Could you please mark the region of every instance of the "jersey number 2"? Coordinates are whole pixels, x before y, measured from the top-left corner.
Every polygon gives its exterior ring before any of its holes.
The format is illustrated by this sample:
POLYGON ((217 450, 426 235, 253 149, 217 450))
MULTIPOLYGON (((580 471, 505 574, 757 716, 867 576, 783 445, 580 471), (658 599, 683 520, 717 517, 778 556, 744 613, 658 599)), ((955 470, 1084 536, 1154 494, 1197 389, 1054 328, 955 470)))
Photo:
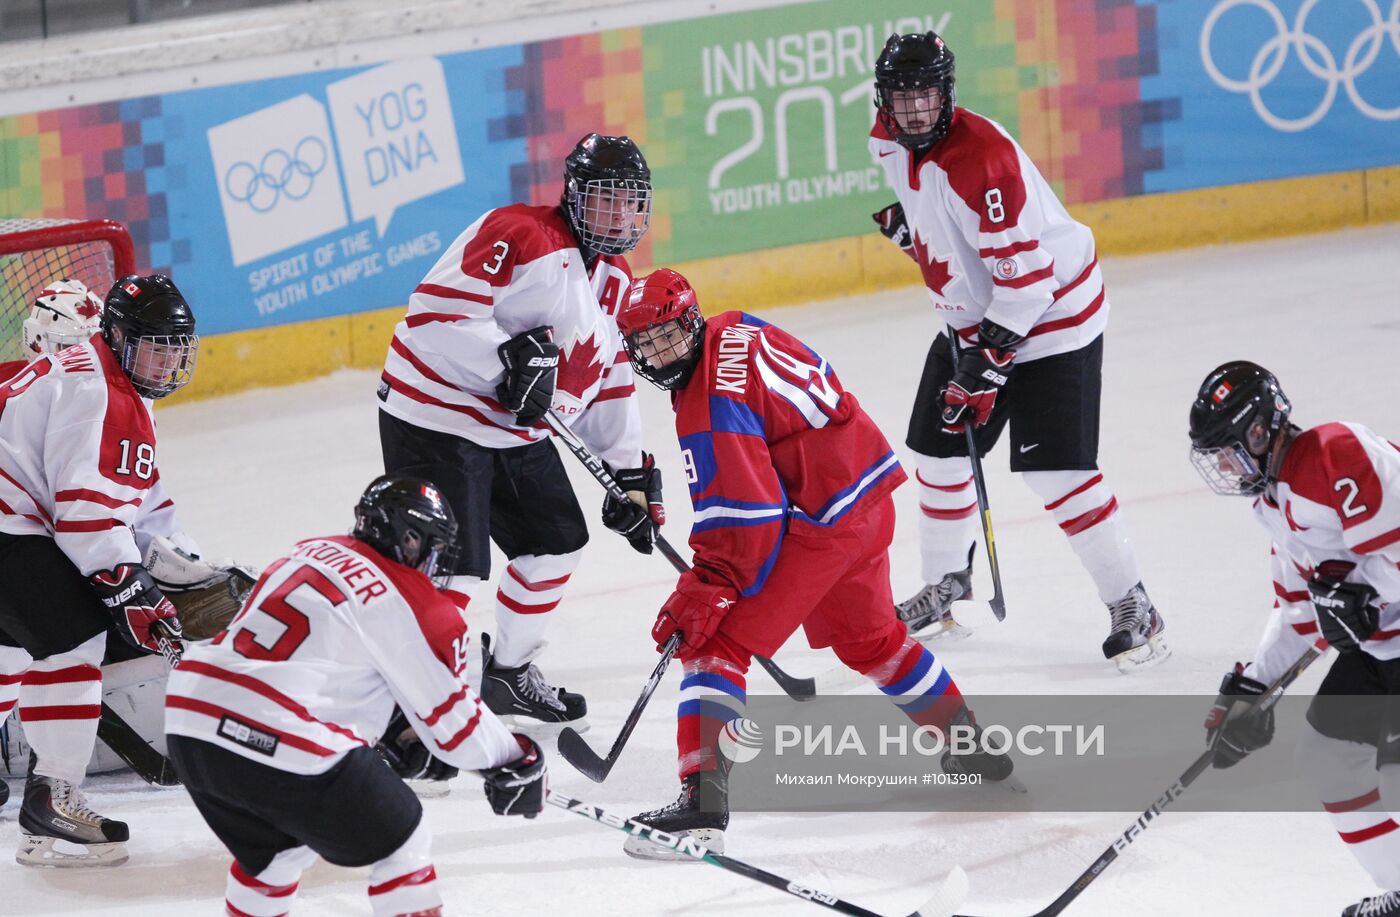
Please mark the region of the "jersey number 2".
POLYGON ((299 586, 308 585, 333 606, 346 602, 346 597, 324 574, 312 567, 303 566, 285 580, 274 592, 257 602, 257 609, 283 624, 286 630, 270 645, 265 646, 257 642, 256 635, 246 628, 246 616, 240 616, 238 632, 234 639, 234 649, 247 658, 266 661, 283 661, 289 658, 310 635, 310 621, 306 614, 289 603, 289 597, 299 586))
POLYGON ((1365 513, 1369 507, 1365 505, 1358 505, 1354 502, 1359 493, 1359 487, 1352 478, 1341 478, 1334 485, 1334 492, 1348 491, 1342 501, 1341 508, 1343 516, 1348 519, 1365 513))

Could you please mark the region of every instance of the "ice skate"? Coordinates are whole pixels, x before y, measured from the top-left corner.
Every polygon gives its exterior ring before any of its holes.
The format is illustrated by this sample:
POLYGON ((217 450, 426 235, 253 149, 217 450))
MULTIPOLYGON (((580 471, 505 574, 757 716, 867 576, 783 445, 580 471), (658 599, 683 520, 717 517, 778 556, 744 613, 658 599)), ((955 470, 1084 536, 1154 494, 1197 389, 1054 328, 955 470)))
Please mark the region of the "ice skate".
POLYGON ((27 783, 19 816, 20 835, 16 861, 22 865, 46 867, 72 867, 117 866, 127 861, 128 853, 124 843, 129 839, 128 826, 123 822, 105 818, 92 811, 77 786, 56 778, 30 775, 27 783))
POLYGON ((910 632, 920 641, 963 639, 971 635, 972 630, 956 621, 953 617, 951 607, 954 602, 972 599, 971 573, 972 561, 976 547, 975 542, 968 554, 968 566, 963 570, 945 574, 939 583, 925 586, 912 597, 896 605, 898 617, 906 623, 910 632))
POLYGON ((540 671, 532 662, 509 668, 496 665, 490 646, 489 635, 482 634, 483 667, 481 697, 488 707, 510 728, 525 731, 550 732, 567 725, 582 733, 589 727, 584 717, 587 711, 586 700, 582 695, 549 685, 540 671))
MULTIPOLYGON (((729 821, 726 775, 720 769, 694 773, 684 778, 678 799, 667 806, 638 814, 632 820, 672 835, 687 838, 717 853, 724 853, 724 833, 729 821)), ((641 859, 674 862, 696 862, 693 858, 675 853, 666 848, 634 836, 627 839, 623 850, 630 856, 641 859)))
POLYGON ((1390 891, 1381 895, 1363 898, 1360 902, 1349 906, 1342 911, 1342 917, 1400 917, 1400 892, 1390 891))
POLYGON ((1009 788, 1025 793, 1025 787, 1019 780, 1013 777, 1014 763, 1010 756, 1004 753, 993 753, 982 748, 980 728, 973 721, 970 711, 964 706, 954 717, 950 726, 951 730, 971 728, 974 732, 977 748, 971 752, 953 753, 951 739, 949 749, 944 752, 940 760, 940 766, 945 774, 974 777, 978 780, 993 783, 1007 782, 1009 788))
POLYGON ((1113 661, 1121 673, 1128 674, 1139 669, 1158 665, 1169 657, 1171 652, 1164 639, 1164 622, 1139 582, 1122 598, 1108 606, 1111 616, 1111 633, 1102 645, 1104 656, 1113 661))

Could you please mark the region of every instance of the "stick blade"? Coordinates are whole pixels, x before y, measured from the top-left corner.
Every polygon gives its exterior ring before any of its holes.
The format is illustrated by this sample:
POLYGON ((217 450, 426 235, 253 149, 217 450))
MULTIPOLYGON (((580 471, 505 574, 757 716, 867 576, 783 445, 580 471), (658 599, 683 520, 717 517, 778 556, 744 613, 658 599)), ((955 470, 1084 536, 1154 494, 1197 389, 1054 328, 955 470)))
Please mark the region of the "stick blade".
POLYGON ((604 782, 610 772, 614 761, 602 758, 593 750, 576 730, 571 727, 565 727, 558 736, 557 747, 560 755, 581 773, 596 783, 604 782))
POLYGON ((970 880, 961 866, 955 866, 939 884, 933 895, 908 917, 956 917, 955 912, 965 902, 970 890, 970 880))

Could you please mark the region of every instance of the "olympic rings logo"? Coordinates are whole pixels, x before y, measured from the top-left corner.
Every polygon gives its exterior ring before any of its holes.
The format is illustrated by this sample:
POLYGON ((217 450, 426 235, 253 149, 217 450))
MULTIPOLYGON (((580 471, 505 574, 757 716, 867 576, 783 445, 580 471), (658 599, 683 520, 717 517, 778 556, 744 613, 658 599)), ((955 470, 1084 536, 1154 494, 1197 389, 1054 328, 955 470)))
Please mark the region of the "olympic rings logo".
POLYGON ((1387 17, 1383 17, 1376 0, 1361 0, 1373 21, 1351 41, 1340 67, 1332 51, 1322 40, 1306 31, 1306 20, 1319 0, 1305 0, 1299 9, 1291 29, 1280 11, 1270 0, 1223 0, 1211 10, 1204 23, 1200 38, 1200 54, 1207 73, 1216 84, 1231 92, 1248 93, 1255 111, 1264 122, 1279 131, 1298 132, 1314 126, 1328 113, 1336 98, 1339 86, 1344 87, 1352 104, 1366 117, 1382 121, 1400 119, 1400 106, 1387 109, 1371 105, 1358 90, 1355 80, 1370 68, 1380 54, 1387 38, 1396 55, 1400 55, 1400 0, 1395 0, 1387 17), (1239 6, 1255 6, 1267 13, 1277 31, 1254 55, 1247 79, 1234 79, 1222 73, 1213 59, 1210 49, 1213 29, 1225 13, 1239 6), (1267 107, 1261 93, 1279 74, 1293 49, 1306 70, 1326 84, 1323 98, 1311 112, 1298 118, 1282 118, 1267 107))
POLYGON ((315 177, 325 169, 329 158, 325 143, 315 136, 307 136, 299 141, 291 154, 277 147, 264 154, 257 166, 242 160, 229 167, 224 177, 224 189, 228 197, 235 202, 246 203, 254 212, 265 213, 274 208, 283 196, 290 200, 302 200, 312 191, 315 177))

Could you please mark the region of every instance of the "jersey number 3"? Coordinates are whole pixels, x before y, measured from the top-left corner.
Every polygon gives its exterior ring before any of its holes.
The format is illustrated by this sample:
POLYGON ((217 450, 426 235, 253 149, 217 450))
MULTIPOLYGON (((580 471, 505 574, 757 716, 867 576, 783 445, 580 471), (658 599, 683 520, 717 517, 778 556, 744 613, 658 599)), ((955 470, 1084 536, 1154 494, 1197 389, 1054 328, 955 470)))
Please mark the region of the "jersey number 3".
POLYGON ((282 661, 288 659, 310 635, 310 618, 290 602, 292 595, 300 586, 307 586, 332 605, 342 604, 348 599, 324 574, 312 567, 303 566, 286 579, 275 591, 263 598, 250 601, 244 612, 229 630, 235 632, 233 648, 246 658, 265 661, 282 661), (269 645, 258 642, 258 634, 248 628, 249 618, 254 617, 254 612, 261 612, 281 623, 285 630, 269 645))

